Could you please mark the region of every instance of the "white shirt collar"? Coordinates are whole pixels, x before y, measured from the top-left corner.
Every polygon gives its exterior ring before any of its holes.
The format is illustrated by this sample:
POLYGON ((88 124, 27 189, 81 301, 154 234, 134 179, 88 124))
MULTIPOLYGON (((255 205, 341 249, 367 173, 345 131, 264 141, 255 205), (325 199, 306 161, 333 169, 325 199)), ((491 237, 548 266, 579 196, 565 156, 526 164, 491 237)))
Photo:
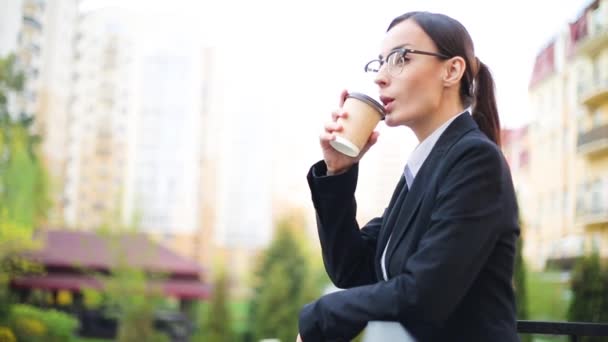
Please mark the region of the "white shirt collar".
MULTIPOLYGON (((455 115, 444 123, 420 143, 414 150, 411 154, 407 162, 407 166, 410 170, 411 174, 414 177, 411 179, 415 179, 417 173, 430 153, 436 143, 440 137, 450 124, 458 117, 468 111, 466 110, 456 115, 455 115)), ((408 188, 412 186, 411 184, 408 184, 408 188)))

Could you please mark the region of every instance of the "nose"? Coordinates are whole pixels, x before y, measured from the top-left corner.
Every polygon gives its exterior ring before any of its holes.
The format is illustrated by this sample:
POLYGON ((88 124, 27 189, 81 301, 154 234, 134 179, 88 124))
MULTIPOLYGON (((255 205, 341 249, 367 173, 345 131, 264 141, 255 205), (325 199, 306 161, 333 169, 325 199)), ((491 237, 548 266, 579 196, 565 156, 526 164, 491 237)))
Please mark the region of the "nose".
POLYGON ((382 66, 379 71, 378 71, 374 80, 374 83, 378 85, 381 88, 388 86, 389 82, 389 78, 387 74, 385 66, 382 66))

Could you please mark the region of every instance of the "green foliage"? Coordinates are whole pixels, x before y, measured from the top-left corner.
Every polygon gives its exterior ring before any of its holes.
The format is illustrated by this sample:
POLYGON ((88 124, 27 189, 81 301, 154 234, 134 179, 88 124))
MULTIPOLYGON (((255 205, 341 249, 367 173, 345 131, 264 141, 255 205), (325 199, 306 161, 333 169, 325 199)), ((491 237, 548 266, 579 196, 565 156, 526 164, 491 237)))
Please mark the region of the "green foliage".
POLYGON ((38 155, 37 150, 40 140, 38 136, 32 134, 33 119, 23 115, 17 118, 9 114, 8 101, 11 95, 16 95, 23 89, 24 75, 16 69, 16 58, 12 55, 4 59, 0 58, 0 323, 8 321, 9 307, 12 302, 6 289, 9 279, 15 276, 26 273, 42 273, 42 267, 19 256, 24 252, 32 249, 38 246, 32 241, 33 230, 45 217, 50 204, 48 193, 48 184, 47 173, 38 155))
POLYGON ((569 285, 561 272, 547 271, 543 272, 531 272, 527 274, 527 289, 528 299, 529 319, 536 320, 562 321, 566 320, 569 302, 569 285))
POLYGON ((295 340, 298 330, 298 315, 303 305, 319 296, 320 290, 317 283, 321 277, 314 276, 311 264, 311 259, 307 253, 306 239, 303 235, 303 220, 298 217, 285 217, 278 223, 273 241, 261 257, 255 272, 255 283, 250 310, 250 325, 254 341, 266 338, 277 338, 283 341, 290 341, 295 340))
POLYGON ((12 331, 8 328, 6 327, 0 326, 0 342, 16 342, 16 338, 12 331))
MULTIPOLYGON (((517 319, 522 320, 528 320, 528 306, 526 284, 526 266, 523 257, 523 239, 520 237, 517 241, 516 250, 516 254, 514 270, 514 283, 517 311, 517 319)), ((531 342, 533 337, 528 334, 520 335, 521 342, 531 342)))
POLYGON ((40 141, 40 137, 32 133, 33 117, 22 114, 15 119, 16 115, 10 115, 8 108, 8 99, 11 94, 21 92, 23 84, 23 74, 16 69, 14 56, 10 56, 5 59, 0 59, 0 213, 6 216, 3 218, 17 225, 32 228, 46 217, 50 204, 48 175, 42 161, 38 156, 38 148, 40 141))
POLYGON ((98 234, 107 240, 113 259, 116 263, 111 267, 111 276, 95 275, 104 285, 103 299, 99 298, 99 293, 93 290, 84 291, 88 301, 87 305, 93 306, 99 306, 102 302, 108 316, 115 317, 119 323, 117 341, 121 342, 142 341, 156 341, 160 342, 167 341, 167 336, 158 332, 154 328, 155 313, 163 301, 160 289, 149 286, 153 281, 161 276, 154 277, 147 274, 144 270, 129 266, 125 246, 118 242, 127 234, 134 234, 136 230, 129 227, 123 227, 119 222, 111 225, 113 229, 100 230, 98 234))
MULTIPOLYGON (((571 285, 573 297, 568 313, 568 321, 576 321, 602 323, 608 322, 608 282, 608 270, 601 265, 597 251, 592 254, 581 258, 577 263, 573 272, 571 285)), ((603 341, 607 341, 608 338, 594 337, 583 337, 580 341, 588 342, 603 341)))
POLYGON ((18 341, 29 342, 68 342, 73 340, 78 324, 77 319, 65 313, 54 310, 44 310, 32 306, 20 304, 12 305, 9 321, 10 326, 14 331, 18 341))
POLYGON ((213 287, 213 292, 211 302, 204 312, 200 312, 202 317, 200 327, 191 340, 197 342, 217 342, 230 341, 234 340, 234 335, 232 323, 232 317, 229 304, 229 278, 223 266, 216 276, 213 287))

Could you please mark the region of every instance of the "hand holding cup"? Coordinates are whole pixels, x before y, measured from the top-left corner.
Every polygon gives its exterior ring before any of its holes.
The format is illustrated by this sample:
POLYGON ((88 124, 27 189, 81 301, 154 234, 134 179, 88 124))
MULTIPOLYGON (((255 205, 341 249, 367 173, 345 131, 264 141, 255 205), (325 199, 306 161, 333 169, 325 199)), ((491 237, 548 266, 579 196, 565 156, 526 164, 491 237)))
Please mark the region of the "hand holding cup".
POLYGON ((359 93, 348 93, 345 89, 340 96, 340 108, 332 113, 332 121, 325 124, 325 130, 320 137, 320 141, 327 169, 329 175, 341 173, 347 170, 360 160, 369 149, 378 139, 378 132, 373 131, 377 124, 384 117, 384 111, 382 106, 370 97, 359 93))

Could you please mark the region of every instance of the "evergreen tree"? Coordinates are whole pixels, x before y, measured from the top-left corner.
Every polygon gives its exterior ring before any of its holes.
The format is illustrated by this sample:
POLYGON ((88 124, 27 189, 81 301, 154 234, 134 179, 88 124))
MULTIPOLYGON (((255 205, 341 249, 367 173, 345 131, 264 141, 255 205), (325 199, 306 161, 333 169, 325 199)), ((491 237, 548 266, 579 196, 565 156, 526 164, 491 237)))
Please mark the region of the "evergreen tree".
POLYGON ((215 278, 211 302, 203 314, 202 323, 199 330, 191 340, 195 342, 217 342, 230 341, 234 340, 234 336, 232 328, 232 321, 229 308, 229 278, 223 266, 215 278))
MULTIPOLYGON (((593 252, 590 256, 585 256, 578 261, 572 275, 571 287, 573 296, 569 309, 568 316, 568 321, 581 322, 608 322, 608 299, 606 295, 608 292, 608 274, 601 266, 597 252, 593 252)), ((583 337, 580 341, 589 342, 593 342, 608 341, 608 338, 602 337, 583 337)))
POLYGON ((260 258, 255 274, 256 284, 250 306, 250 327, 254 341, 266 338, 277 338, 283 341, 294 341, 298 332, 298 315, 303 305, 318 296, 320 291, 316 287, 311 273, 310 262, 306 252, 306 246, 302 244, 305 239, 302 233, 303 229, 302 221, 296 217, 286 217, 280 220, 275 231, 275 236, 270 245, 260 258))
POLYGON ((47 173, 38 152, 40 137, 32 133, 33 117, 22 113, 18 116, 9 112, 9 99, 23 91, 24 75, 17 70, 15 57, 11 55, 4 59, 0 59, 0 213, 6 221, 24 228, 32 229, 44 219, 50 204, 48 193, 48 182, 47 173))

